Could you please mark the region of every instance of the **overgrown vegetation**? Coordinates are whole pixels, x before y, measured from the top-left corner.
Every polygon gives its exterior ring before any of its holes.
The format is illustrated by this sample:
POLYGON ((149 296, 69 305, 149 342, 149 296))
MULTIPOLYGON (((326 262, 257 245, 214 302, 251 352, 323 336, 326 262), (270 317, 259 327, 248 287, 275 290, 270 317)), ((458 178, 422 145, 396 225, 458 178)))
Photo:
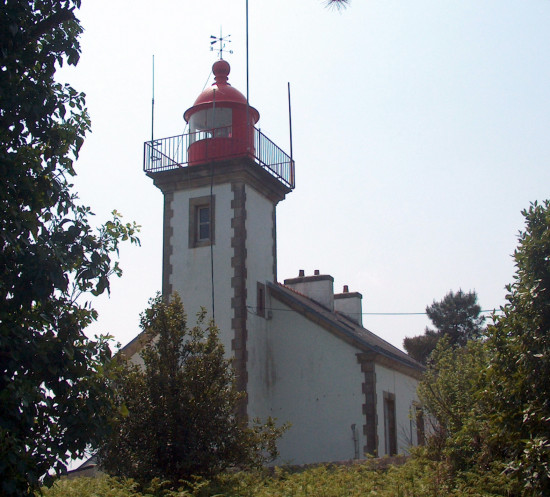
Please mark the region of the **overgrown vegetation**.
POLYGON ((419 387, 419 396, 429 413, 430 425, 428 442, 431 453, 437 460, 446 460, 451 471, 456 472, 473 467, 485 467, 487 456, 484 451, 482 433, 487 432, 486 406, 481 392, 485 391, 485 372, 489 362, 489 356, 486 344, 473 340, 463 347, 452 347, 446 339, 441 339, 433 353, 430 364, 419 387))
POLYGON ((142 315, 141 324, 143 331, 144 348, 140 355, 143 360, 143 367, 125 361, 116 373, 116 385, 118 414, 114 421, 114 431, 99 451, 100 464, 110 474, 133 478, 144 484, 156 477, 173 482, 197 476, 212 476, 230 466, 243 468, 260 467, 277 456, 276 441, 286 427, 277 428, 271 418, 263 424, 256 420, 251 424, 235 414, 244 394, 237 391, 234 373, 230 360, 224 358, 224 349, 213 322, 205 323, 205 310, 199 315, 197 325, 190 329, 180 297, 176 293, 168 304, 159 296, 152 300, 151 305, 142 315))
POLYGON ((495 325, 489 328, 489 346, 492 354, 488 376, 488 388, 492 410, 490 420, 491 433, 495 439, 491 441, 507 464, 507 470, 514 473, 524 485, 529 495, 550 496, 550 200, 541 204, 535 203, 527 210, 522 211, 526 221, 526 228, 519 236, 519 245, 514 254, 516 273, 513 283, 508 286, 507 304, 503 307, 503 315, 495 317, 495 325))
POLYGON ((98 496, 113 497, 282 497, 363 497, 367 496, 386 497, 506 497, 514 494, 513 481, 498 471, 462 474, 451 483, 444 463, 428 460, 421 451, 403 466, 391 466, 387 469, 379 470, 369 461, 348 466, 324 465, 299 471, 277 468, 273 472, 261 471, 225 473, 211 480, 197 478, 181 484, 180 488, 173 490, 168 489, 158 480, 140 492, 136 482, 104 476, 96 479, 86 478, 59 481, 55 486, 45 492, 45 497, 94 497, 98 496))

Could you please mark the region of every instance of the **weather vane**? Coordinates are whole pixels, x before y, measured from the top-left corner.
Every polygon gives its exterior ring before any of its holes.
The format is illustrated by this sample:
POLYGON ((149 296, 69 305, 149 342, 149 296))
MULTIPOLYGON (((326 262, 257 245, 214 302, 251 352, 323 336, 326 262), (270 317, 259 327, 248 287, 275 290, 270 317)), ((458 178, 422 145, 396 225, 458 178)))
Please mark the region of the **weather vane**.
MULTIPOLYGON (((219 58, 222 59, 223 57, 223 52, 226 47, 226 43, 231 43, 230 37, 231 35, 222 36, 222 31, 220 27, 220 35, 219 37, 212 35, 210 36, 211 40, 210 45, 211 45, 210 50, 214 52, 214 45, 219 42, 219 49, 216 50, 219 52, 219 58)), ((231 50, 226 50, 230 55, 234 52, 231 50)))

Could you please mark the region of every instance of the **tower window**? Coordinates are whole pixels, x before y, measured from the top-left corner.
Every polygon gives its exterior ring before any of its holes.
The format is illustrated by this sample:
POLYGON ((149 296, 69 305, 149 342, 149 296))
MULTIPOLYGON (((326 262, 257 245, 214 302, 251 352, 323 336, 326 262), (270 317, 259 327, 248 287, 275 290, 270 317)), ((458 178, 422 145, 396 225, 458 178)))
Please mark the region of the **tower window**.
POLYGON ((203 196, 189 199, 189 248, 208 246, 214 243, 214 235, 215 231, 214 226, 214 196, 203 196))
POLYGON ((212 138, 213 133, 215 137, 230 137, 232 133, 231 127, 232 123, 232 109, 220 107, 215 109, 211 108, 198 111, 191 116, 190 121, 190 143, 205 139, 212 138))

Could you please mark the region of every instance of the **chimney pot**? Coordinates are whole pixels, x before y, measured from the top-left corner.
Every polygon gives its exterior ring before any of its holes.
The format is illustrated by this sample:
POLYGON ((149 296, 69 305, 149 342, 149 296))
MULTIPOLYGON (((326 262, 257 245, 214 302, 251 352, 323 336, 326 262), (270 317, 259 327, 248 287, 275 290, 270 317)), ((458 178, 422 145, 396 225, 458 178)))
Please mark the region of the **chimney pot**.
POLYGON ((317 269, 318 270, 314 270, 314 275, 320 275, 320 271, 317 269))
POLYGON ((303 269, 300 269, 299 272, 299 277, 304 277, 305 275, 305 273, 303 269))
POLYGON ((343 289, 343 293, 349 293, 349 289, 348 285, 344 285, 343 289))

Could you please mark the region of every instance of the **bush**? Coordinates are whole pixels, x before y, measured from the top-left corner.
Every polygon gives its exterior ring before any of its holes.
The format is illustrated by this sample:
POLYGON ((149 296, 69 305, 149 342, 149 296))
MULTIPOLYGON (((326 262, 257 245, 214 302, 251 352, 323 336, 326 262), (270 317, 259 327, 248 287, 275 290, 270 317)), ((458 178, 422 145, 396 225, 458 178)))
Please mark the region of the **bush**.
POLYGON ((167 488, 157 479, 139 493, 134 480, 121 480, 106 476, 96 479, 83 478, 58 482, 52 489, 45 492, 45 497, 238 497, 362 497, 366 496, 387 497, 508 497, 514 494, 510 479, 497 469, 460 474, 458 478, 451 480, 443 462, 430 461, 421 449, 402 466, 391 466, 386 470, 373 469, 369 461, 346 466, 332 465, 322 465, 309 469, 295 471, 277 468, 270 472, 254 471, 221 474, 212 479, 195 478, 173 490, 167 488))

